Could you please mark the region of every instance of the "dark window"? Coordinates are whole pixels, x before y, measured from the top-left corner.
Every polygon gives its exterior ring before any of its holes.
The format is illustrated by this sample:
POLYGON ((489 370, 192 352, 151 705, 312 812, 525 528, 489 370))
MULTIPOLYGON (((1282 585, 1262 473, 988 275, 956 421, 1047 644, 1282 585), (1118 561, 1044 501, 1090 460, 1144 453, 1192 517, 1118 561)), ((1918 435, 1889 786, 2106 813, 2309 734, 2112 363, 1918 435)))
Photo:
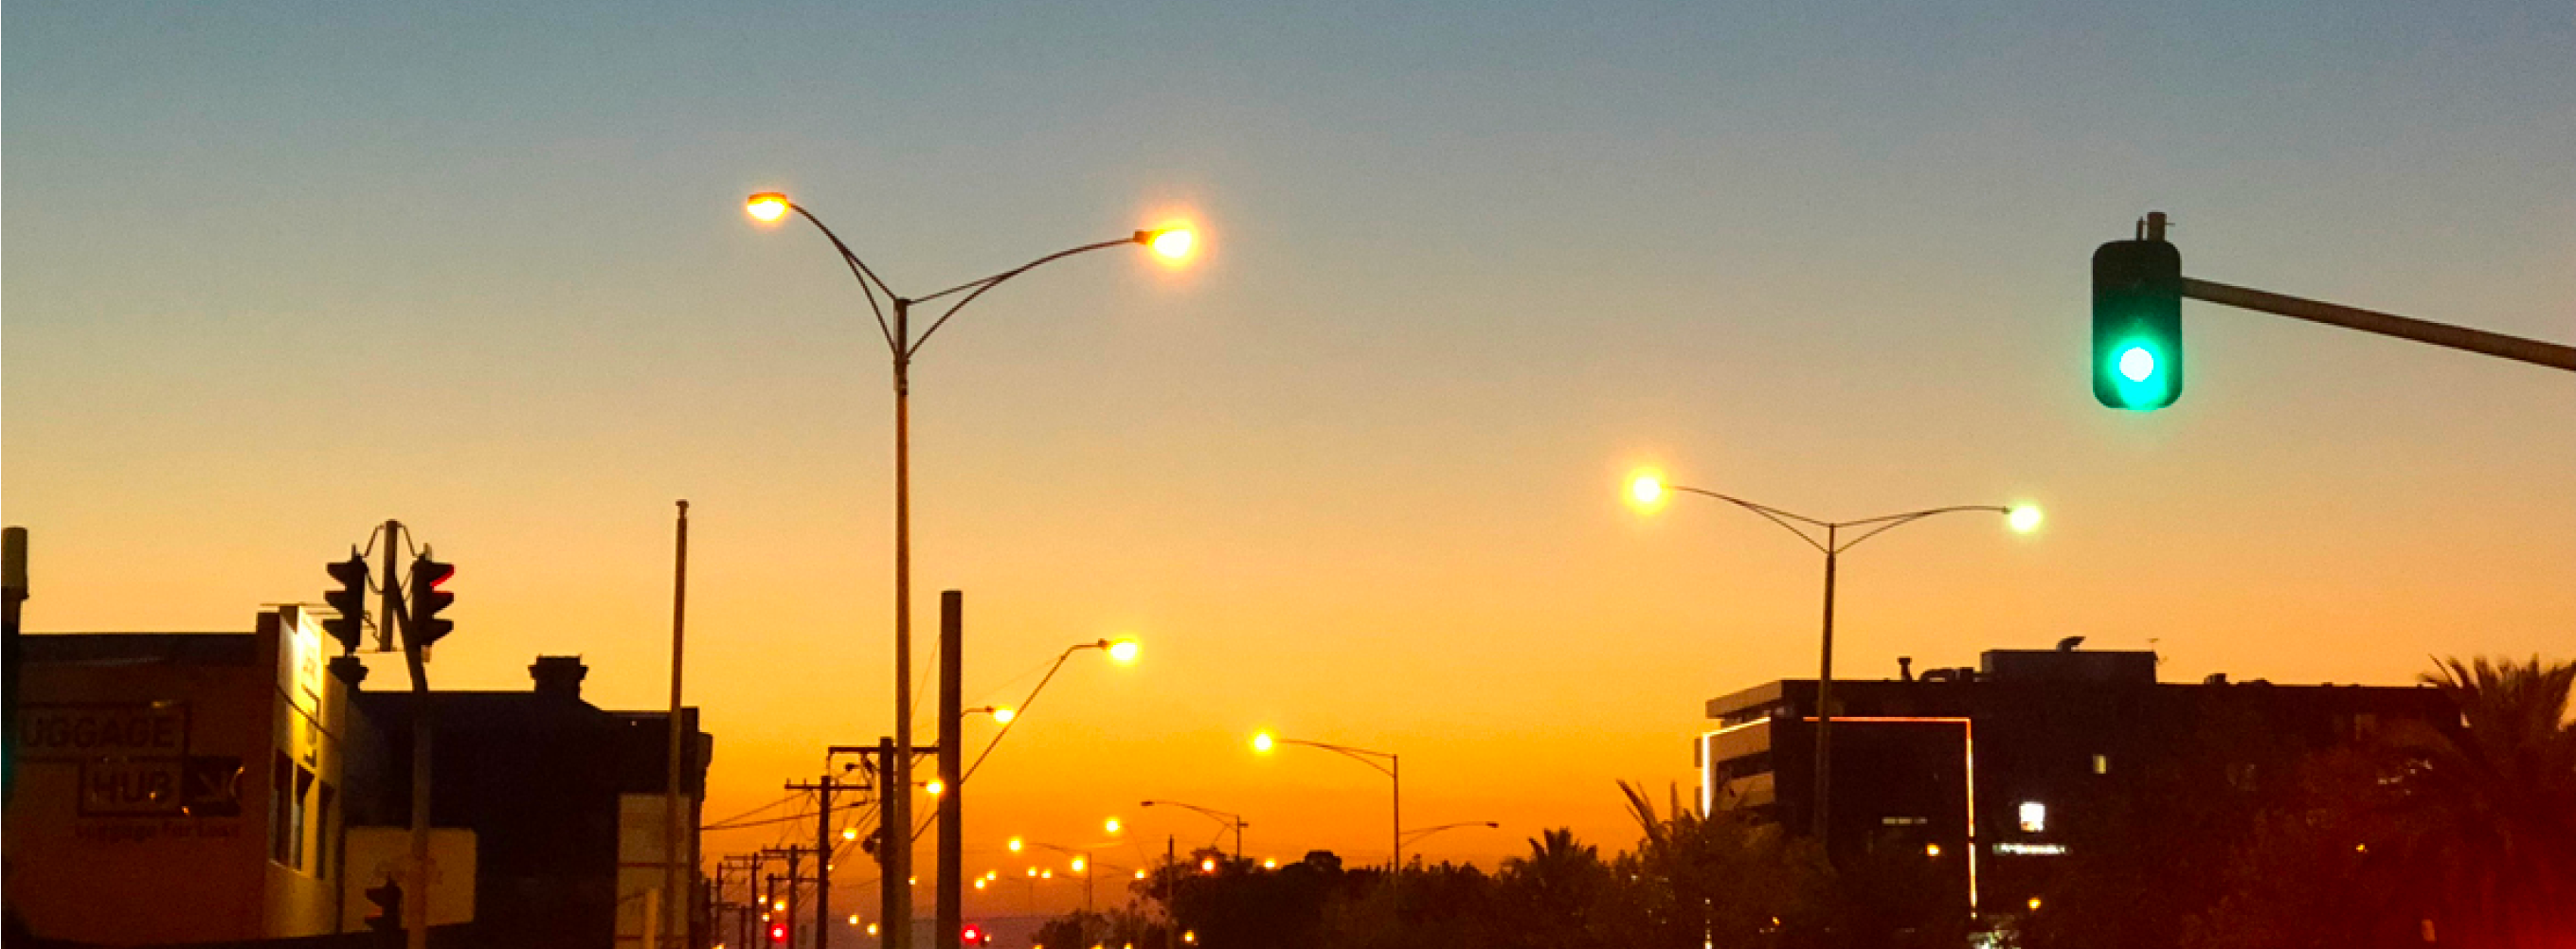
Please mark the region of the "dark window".
POLYGON ((316 805, 314 823, 317 838, 315 848, 314 872, 317 878, 329 879, 330 861, 334 851, 333 843, 339 836, 333 832, 332 822, 336 788, 326 782, 320 785, 316 805))
POLYGON ((297 766, 291 802, 291 818, 288 838, 286 866, 298 869, 303 869, 307 834, 308 799, 316 776, 309 770, 297 766))
POLYGON ((283 751, 275 756, 271 778, 271 802, 269 818, 272 860, 283 865, 292 865, 289 861, 292 835, 290 825, 295 808, 293 803, 295 766, 283 751))

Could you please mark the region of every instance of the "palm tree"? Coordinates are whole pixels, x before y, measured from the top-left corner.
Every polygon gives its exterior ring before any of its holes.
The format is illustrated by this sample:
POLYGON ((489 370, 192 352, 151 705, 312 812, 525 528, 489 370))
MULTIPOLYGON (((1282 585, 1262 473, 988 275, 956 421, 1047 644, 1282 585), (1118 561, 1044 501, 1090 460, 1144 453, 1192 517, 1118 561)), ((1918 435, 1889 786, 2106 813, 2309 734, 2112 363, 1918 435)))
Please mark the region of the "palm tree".
POLYGON ((1503 860, 1497 879, 1502 896, 1497 905, 1506 918, 1499 928, 1506 945, 1579 949, 1611 944, 1600 924, 1600 909, 1611 894, 1612 873, 1595 846, 1577 843, 1571 828, 1544 831, 1541 837, 1529 840, 1530 855, 1503 860))
POLYGON ((2505 946, 2550 945, 2576 931, 2576 730, 2567 719, 2571 688, 2576 686, 2576 662, 2545 664, 2537 656, 2526 662, 2448 659, 2420 679, 2449 698, 2462 715, 2455 730, 2408 722, 2392 731, 2392 743, 2410 759, 2390 784, 2396 793, 2386 815, 2391 842, 2431 889, 2449 931, 2439 933, 2441 941, 2505 946))

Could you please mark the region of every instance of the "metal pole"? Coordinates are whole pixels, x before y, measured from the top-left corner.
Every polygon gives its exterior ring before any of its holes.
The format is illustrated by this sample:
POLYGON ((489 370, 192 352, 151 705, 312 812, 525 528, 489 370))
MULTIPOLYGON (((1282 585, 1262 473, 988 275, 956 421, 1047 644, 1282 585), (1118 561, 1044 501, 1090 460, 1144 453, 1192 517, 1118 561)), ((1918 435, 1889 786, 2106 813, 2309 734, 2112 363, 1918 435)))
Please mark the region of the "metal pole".
POLYGON ((1234 822, 1235 841, 1234 856, 1238 863, 1242 860, 1244 822, 1238 817, 1234 822))
POLYGON ((945 788, 937 803, 938 834, 936 844, 938 866, 935 881, 935 932, 932 944, 937 949, 959 949, 962 936, 962 652, 962 591, 948 590, 941 593, 940 615, 937 773, 945 788))
POLYGON ((694 855, 683 853, 685 811, 682 806, 683 746, 682 710, 688 502, 684 499, 676 501, 674 604, 672 622, 672 648, 668 716, 666 720, 667 742, 665 848, 666 867, 665 892, 671 895, 665 906, 667 920, 670 901, 678 901, 677 925, 665 925, 664 932, 682 934, 682 946, 691 946, 686 937, 691 919, 684 888, 685 873, 694 855))
MULTIPOLYGON (((1393 794, 1391 833, 1391 840, 1393 844, 1393 870, 1399 874, 1403 868, 1402 855, 1401 822, 1400 759, 1395 754, 1389 754, 1391 783, 1393 794)), ((1238 861, 1240 856, 1238 843, 1238 861)))
POLYGON ((910 337, 908 330, 909 299, 893 299, 895 348, 894 356, 896 497, 895 618, 895 661, 893 781, 882 789, 882 821, 893 830, 887 838, 886 875, 889 886, 902 888, 903 901, 899 912, 892 913, 882 923, 884 949, 910 949, 911 898, 909 889, 911 837, 912 737, 910 663, 910 604, 908 396, 909 392, 910 337))
POLYGON ((2193 299, 2400 338, 2576 372, 2576 347, 2305 299, 2186 277, 2182 282, 2182 295, 2193 299))
POLYGON ((898 920, 909 919, 909 889, 895 859, 897 841, 909 837, 909 826, 891 814, 894 800, 907 788, 896 783, 897 759, 895 739, 881 738, 875 750, 879 811, 877 858, 880 864, 880 946, 891 949, 898 920))
POLYGON ((796 942, 794 924, 795 898, 798 886, 802 879, 799 868, 803 848, 792 845, 786 848, 787 862, 787 910, 781 914, 781 919, 788 925, 789 943, 788 949, 795 949, 796 942))
POLYGON ((404 894, 407 949, 427 949, 429 920, 431 789, 433 719, 430 694, 426 682, 424 656, 398 592, 397 570, 402 524, 389 519, 385 526, 386 555, 382 618, 399 617, 406 663, 411 682, 413 735, 409 843, 410 878, 404 894))
POLYGON ((818 786, 817 861, 816 874, 817 889, 815 919, 815 949, 828 949, 831 915, 829 905, 831 856, 833 845, 832 820, 834 777, 830 772, 828 764, 818 786))
POLYGON ((1834 547, 1836 528, 1828 525, 1828 534, 1820 675, 1817 694, 1816 766, 1814 816, 1810 820, 1819 845, 1830 861, 1830 796, 1831 762, 1830 728, 1833 714, 1831 702, 1833 650, 1833 627, 1836 567, 1838 552, 1834 547))

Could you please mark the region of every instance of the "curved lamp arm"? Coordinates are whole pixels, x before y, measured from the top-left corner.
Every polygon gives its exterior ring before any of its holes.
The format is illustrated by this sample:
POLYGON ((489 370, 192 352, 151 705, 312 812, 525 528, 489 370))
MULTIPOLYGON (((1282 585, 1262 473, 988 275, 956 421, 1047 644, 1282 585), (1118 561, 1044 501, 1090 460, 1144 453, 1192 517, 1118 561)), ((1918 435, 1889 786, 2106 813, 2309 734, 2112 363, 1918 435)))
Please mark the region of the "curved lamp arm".
POLYGON ((1981 505, 1967 505, 1930 509, 1839 524, 1838 527, 1875 526, 1836 547, 1835 552, 1848 549, 1873 536, 1914 521, 1944 513, 1978 511, 2000 513, 2009 516, 2012 509, 2003 506, 1981 505))
POLYGON ((972 776, 1014 726, 1026 717, 1029 706, 1075 652, 1086 649, 1110 649, 1115 643, 1106 638, 1089 643, 1080 643, 1066 648, 1053 662, 1046 673, 1017 707, 1011 721, 1003 723, 974 761, 959 777, 960 786, 972 776))
POLYGON ((1793 520, 1804 524, 1830 529, 1836 525, 1754 502, 1703 489, 1679 485, 1668 485, 1669 490, 1691 493, 1730 503, 1751 511, 1780 526, 1821 552, 1832 552, 1828 547, 1811 536, 1803 529, 1789 522, 1793 520))
POLYGON ((1970 511, 1990 512, 2011 515, 2012 508, 1992 505, 1965 505, 1934 508, 1851 521, 1828 522, 1708 490, 1679 485, 1667 485, 1668 490, 1690 493, 1730 503, 1751 511, 1777 524, 1821 552, 1831 555, 1841 553, 1874 536, 1899 526, 1939 514, 1970 511), (1796 524, 1825 529, 1827 538, 1821 541, 1796 524), (1862 527, 1870 528, 1847 540, 1838 537, 1841 530, 1862 527))
POLYGON ((1406 832, 1405 842, 1410 844, 1442 831, 1472 827, 1483 827, 1491 829, 1499 829, 1499 823, 1492 821, 1472 821, 1435 826, 1435 827, 1412 830, 1406 832))
POLYGON ((966 295, 950 307, 916 340, 911 342, 903 353, 908 359, 949 319, 979 296, 999 284, 1039 266, 1070 256, 1123 245, 1148 243, 1152 232, 1138 230, 1131 237, 1088 244, 1053 253, 1004 272, 924 296, 912 302, 927 302, 965 291, 966 295))
POLYGON ((1399 757, 1394 753, 1377 751, 1292 738, 1279 738, 1274 736, 1272 742, 1279 744, 1301 745, 1335 752, 1367 765, 1393 777, 1395 773, 1389 765, 1380 763, 1376 758, 1383 758, 1392 763, 1399 757))
POLYGON ((881 290, 890 301, 898 296, 829 227, 802 205, 779 195, 774 198, 807 220, 825 235, 841 256, 860 284, 880 327, 881 335, 893 353, 899 356, 904 355, 904 349, 895 339, 881 306, 876 299, 876 293, 881 290))

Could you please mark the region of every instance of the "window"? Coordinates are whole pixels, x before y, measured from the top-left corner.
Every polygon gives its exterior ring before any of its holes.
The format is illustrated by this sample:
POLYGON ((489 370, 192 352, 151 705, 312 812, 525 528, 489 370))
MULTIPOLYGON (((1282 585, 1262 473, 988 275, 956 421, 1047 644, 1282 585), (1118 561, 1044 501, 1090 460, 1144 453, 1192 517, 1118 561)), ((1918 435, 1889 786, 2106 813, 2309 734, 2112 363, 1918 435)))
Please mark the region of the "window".
POLYGON ((2019 829, 2026 833, 2040 833, 2045 832, 2047 816, 2047 808, 2042 802, 2032 801, 2022 801, 2018 807, 2019 829))
POLYGON ((313 821, 316 833, 314 871, 316 878, 329 879, 330 862, 334 849, 332 845, 337 835, 333 834, 332 820, 336 789, 326 781, 320 785, 313 821))
POLYGON ((296 767, 291 803, 291 817, 288 835, 286 866, 298 869, 303 869, 307 832, 307 803, 316 776, 308 769, 296 767))
POLYGON ((2092 765, 2093 773, 2097 775, 2107 774, 2109 762, 2107 754, 2095 753, 2092 757, 2092 765))
POLYGON ((289 865, 290 845, 290 822, 294 808, 290 798, 295 792, 294 781, 295 768, 286 753, 280 752, 275 757, 271 778, 271 797, 269 819, 271 846, 270 858, 277 863, 289 865))

